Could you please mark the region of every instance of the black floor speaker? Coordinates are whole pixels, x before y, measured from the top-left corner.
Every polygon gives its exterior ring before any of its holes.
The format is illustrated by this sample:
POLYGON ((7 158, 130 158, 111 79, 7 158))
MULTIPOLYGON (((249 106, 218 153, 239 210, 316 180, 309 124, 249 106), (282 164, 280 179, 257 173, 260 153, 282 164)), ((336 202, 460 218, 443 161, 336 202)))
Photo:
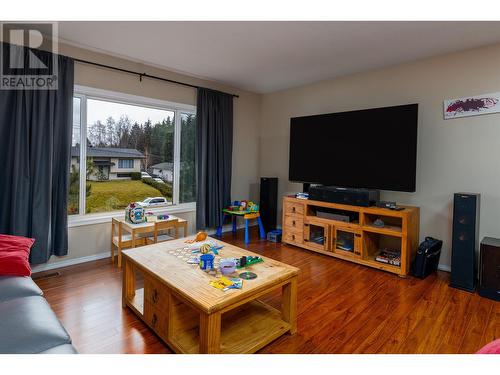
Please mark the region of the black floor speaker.
POLYGON ((477 257, 479 229, 479 217, 480 195, 469 193, 454 193, 453 218, 452 251, 451 268, 451 275, 450 286, 456 288, 472 292, 475 291, 477 275, 477 257))
POLYGON ((480 250, 479 273, 479 281, 478 292, 481 296, 495 300, 500 302, 500 239, 486 237, 481 241, 480 250))
POLYGON ((278 177, 261 177, 260 188, 260 214, 263 224, 264 228, 266 232, 276 229, 277 225, 278 183, 278 177))

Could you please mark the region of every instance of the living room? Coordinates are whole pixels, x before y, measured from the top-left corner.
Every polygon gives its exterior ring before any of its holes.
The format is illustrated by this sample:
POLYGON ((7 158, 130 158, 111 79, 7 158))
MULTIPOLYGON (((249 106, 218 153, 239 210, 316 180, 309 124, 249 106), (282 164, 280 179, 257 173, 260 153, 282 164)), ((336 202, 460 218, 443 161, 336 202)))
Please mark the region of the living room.
MULTIPOLYGON (((397 357, 376 354, 455 354, 437 357, 442 364, 459 369, 464 362, 488 370, 498 365, 500 351, 500 207, 498 174, 500 22, 476 9, 468 16, 440 5, 430 19, 425 13, 409 18, 407 12, 386 13, 391 3, 374 13, 373 4, 363 10, 348 6, 300 15, 300 4, 281 15, 276 5, 268 5, 270 18, 258 18, 258 5, 242 20, 243 7, 220 17, 199 1, 204 17, 157 20, 154 14, 171 13, 171 7, 154 5, 148 17, 134 17, 134 8, 124 6, 117 18, 107 5, 98 20, 93 14, 17 15, 14 7, 1 23, 0 164, 5 166, 0 189, 0 354, 80 354, 63 358, 90 358, 89 365, 115 360, 126 366, 133 354, 219 354, 202 357, 200 365, 226 366, 237 359, 220 354, 293 354, 287 366, 344 364, 342 354, 364 354, 354 366, 383 370, 397 357), (87 354, 116 354, 95 360, 87 354)), ((406 357, 404 367, 433 369, 426 356, 406 357)), ((166 359, 140 355, 140 362, 152 370, 166 359)), ((1 356, 14 366, 23 357, 1 356)), ((181 358, 174 365, 187 365, 181 358)))

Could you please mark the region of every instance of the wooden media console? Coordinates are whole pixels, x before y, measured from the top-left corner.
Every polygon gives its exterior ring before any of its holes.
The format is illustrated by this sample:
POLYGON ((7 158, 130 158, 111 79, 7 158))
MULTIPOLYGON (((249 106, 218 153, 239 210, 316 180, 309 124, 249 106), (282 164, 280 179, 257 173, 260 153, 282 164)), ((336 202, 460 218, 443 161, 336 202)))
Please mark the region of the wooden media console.
POLYGON ((331 256, 361 264, 397 274, 404 277, 408 274, 418 246, 419 234, 419 207, 403 206, 404 210, 398 211, 375 207, 363 207, 300 199, 292 197, 284 197, 283 204, 282 241, 286 243, 331 256), (400 253, 400 266, 375 260, 383 250, 400 253), (383 221, 383 226, 374 225, 377 219, 383 221))

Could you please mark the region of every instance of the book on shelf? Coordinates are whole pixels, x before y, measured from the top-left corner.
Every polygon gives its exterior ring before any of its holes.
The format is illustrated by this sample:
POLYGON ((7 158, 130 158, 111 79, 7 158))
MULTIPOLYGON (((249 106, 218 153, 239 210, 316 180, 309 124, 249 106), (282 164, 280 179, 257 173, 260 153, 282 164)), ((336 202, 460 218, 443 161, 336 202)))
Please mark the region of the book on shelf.
POLYGON ((340 250, 351 252, 353 252, 353 248, 352 246, 338 245, 335 247, 340 250))
POLYGON ((337 242, 336 247, 337 249, 345 251, 353 252, 354 243, 352 242, 341 239, 340 238, 337 242))
POLYGON ((379 252, 379 253, 375 258, 375 260, 379 262, 396 266, 400 266, 401 264, 401 255, 400 251, 389 249, 384 249, 379 252))
POLYGON ((313 237, 309 240, 317 244, 323 245, 325 241, 325 237, 323 236, 315 236, 317 237, 313 237))

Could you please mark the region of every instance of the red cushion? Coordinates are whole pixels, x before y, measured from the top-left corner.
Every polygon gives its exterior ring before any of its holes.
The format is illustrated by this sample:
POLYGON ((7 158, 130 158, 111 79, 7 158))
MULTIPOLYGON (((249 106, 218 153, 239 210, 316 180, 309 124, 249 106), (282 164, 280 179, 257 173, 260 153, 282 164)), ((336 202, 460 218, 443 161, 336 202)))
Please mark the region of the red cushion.
POLYGON ((31 270, 29 262, 29 258, 30 250, 35 240, 31 238, 9 235, 0 234, 0 276, 31 276, 31 270))
POLYGON ((479 354, 500 354, 500 339, 498 339, 488 344, 482 348, 476 353, 479 354))

